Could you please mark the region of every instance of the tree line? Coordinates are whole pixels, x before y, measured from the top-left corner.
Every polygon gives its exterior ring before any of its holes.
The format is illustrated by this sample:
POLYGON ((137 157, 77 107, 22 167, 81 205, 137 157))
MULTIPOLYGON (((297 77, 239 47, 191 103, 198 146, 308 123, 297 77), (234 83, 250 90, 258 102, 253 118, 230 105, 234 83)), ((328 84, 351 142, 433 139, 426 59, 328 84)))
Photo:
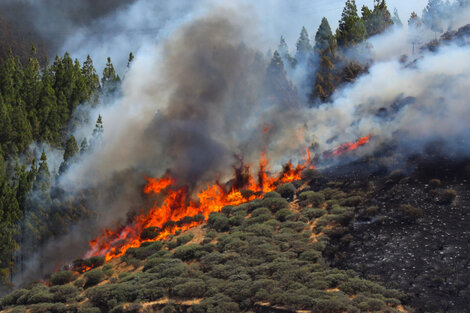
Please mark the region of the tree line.
POLYGON ((81 64, 77 59, 73 60, 67 52, 63 57, 56 56, 53 62, 44 61, 42 68, 33 47, 27 62, 23 62, 10 51, 7 57, 0 66, 0 227, 0 281, 6 281, 12 273, 13 264, 16 264, 16 270, 21 270, 24 256, 17 254, 14 258, 14 253, 20 245, 24 251, 33 251, 49 239, 63 234, 68 225, 90 213, 80 200, 67 198, 64 194, 54 183, 55 178, 62 173, 94 144, 98 143, 103 131, 103 119, 99 116, 89 142, 85 138, 81 138, 80 145, 74 137, 69 135, 76 126, 85 122, 88 117, 78 114, 76 108, 81 104, 85 103, 90 107, 96 106, 100 97, 105 97, 119 92, 120 80, 109 57, 101 78, 97 74, 90 56, 81 64), (35 156, 38 152, 30 148, 33 143, 45 144, 64 151, 63 160, 57 173, 52 172, 48 165, 46 151, 39 151, 40 157, 38 161, 35 156))

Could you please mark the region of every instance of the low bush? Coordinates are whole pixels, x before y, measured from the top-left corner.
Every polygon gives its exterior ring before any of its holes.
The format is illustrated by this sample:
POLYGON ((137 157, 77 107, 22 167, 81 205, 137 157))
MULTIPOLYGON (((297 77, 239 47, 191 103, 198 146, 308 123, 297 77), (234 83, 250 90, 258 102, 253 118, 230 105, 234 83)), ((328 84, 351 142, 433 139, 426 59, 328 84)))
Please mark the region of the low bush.
POLYGON ((85 286, 83 287, 88 288, 96 285, 99 283, 104 280, 105 276, 104 272, 100 269, 93 269, 93 270, 86 272, 84 276, 86 280, 85 286))
POLYGON ((0 299, 0 307, 3 307, 22 303, 18 302, 18 299, 25 296, 28 292, 28 290, 26 289, 18 289, 0 299))
POLYGON ((433 188, 437 188, 441 186, 442 184, 441 180, 437 179, 431 179, 428 184, 433 188))
POLYGON ((457 195, 456 191, 451 189, 446 189, 441 193, 440 198, 441 203, 446 204, 451 204, 455 199, 457 195))
POLYGON ((51 287, 50 290, 53 294, 54 303, 55 302, 73 302, 80 292, 78 288, 72 285, 68 284, 67 285, 57 286, 51 287))
POLYGON ((203 297, 206 290, 206 286, 203 280, 199 279, 194 279, 185 282, 181 284, 175 285, 171 290, 171 295, 179 298, 188 299, 200 298, 203 297))
POLYGON ((185 234, 181 235, 176 238, 177 243, 179 246, 182 245, 186 244, 194 238, 194 235, 190 233, 185 234))
POLYGON ((321 217, 322 216, 325 214, 326 214, 326 210, 315 208, 305 208, 301 213, 310 220, 321 217))
POLYGON ((296 191, 296 189, 292 183, 289 183, 278 186, 276 189, 276 193, 277 192, 283 197, 288 199, 292 199, 296 191))
POLYGON ((191 245, 181 246, 175 249, 174 254, 175 257, 185 261, 195 258, 198 256, 198 252, 201 250, 201 246, 197 244, 189 244, 191 245))
POLYGON ((155 238, 161 233, 162 229, 158 227, 150 227, 143 229, 143 230, 140 235, 141 239, 144 240, 151 240, 155 238))
POLYGON ((227 217, 223 214, 221 213, 213 212, 209 215, 208 222, 208 226, 220 232, 228 231, 229 227, 229 221, 227 217))
POLYGON ((140 247, 136 248, 130 248, 126 251, 126 255, 133 257, 140 260, 143 260, 147 258, 157 252, 161 250, 163 246, 163 243, 159 241, 154 241, 156 242, 146 242, 142 243, 140 247))
POLYGON ((423 210, 419 208, 414 207, 410 205, 401 205, 400 209, 405 218, 406 219, 410 221, 415 221, 420 218, 423 217, 423 210))
POLYGON ((57 272, 51 275, 50 281, 52 286, 57 285, 63 285, 75 280, 76 276, 76 275, 74 272, 70 271, 59 271, 61 272, 57 272))
POLYGON ((350 207, 356 207, 360 205, 364 200, 364 198, 360 196, 351 196, 349 197, 344 199, 339 203, 342 205, 350 207))
POLYGON ((268 192, 264 194, 264 199, 271 198, 278 198, 282 197, 278 192, 272 191, 270 192, 268 192))
POLYGON ((301 193, 300 192, 299 199, 306 202, 314 207, 321 207, 325 201, 325 197, 323 193, 319 192, 309 191, 305 191, 301 193))
POLYGON ((286 208, 285 208, 276 212, 275 215, 276 219, 282 222, 286 221, 288 217, 288 216, 292 214, 292 211, 286 208))
POLYGON ((286 199, 279 197, 270 197, 263 199, 263 206, 267 208, 272 212, 275 213, 281 209, 290 207, 289 206, 289 204, 286 199))

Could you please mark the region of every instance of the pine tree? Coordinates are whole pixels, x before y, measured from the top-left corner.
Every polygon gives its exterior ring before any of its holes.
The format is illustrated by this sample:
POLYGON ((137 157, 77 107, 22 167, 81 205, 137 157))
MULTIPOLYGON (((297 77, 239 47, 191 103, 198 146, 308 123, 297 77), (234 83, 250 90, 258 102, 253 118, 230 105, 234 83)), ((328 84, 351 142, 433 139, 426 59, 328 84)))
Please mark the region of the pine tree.
POLYGON ((395 25, 399 27, 403 27, 403 24, 399 16, 398 10, 395 7, 392 19, 394 24, 395 25))
POLYGON ((335 44, 334 40, 335 40, 330 26, 328 21, 324 16, 315 36, 315 50, 318 51, 324 51, 324 50, 334 46, 335 44))
POLYGON ((443 27, 441 18, 441 14, 444 8, 444 3, 440 0, 429 0, 428 4, 423 11, 422 17, 422 21, 424 25, 425 25, 433 31, 437 33, 443 33, 443 27))
POLYGON ((128 70, 130 68, 131 64, 133 61, 134 60, 134 56, 132 52, 129 53, 129 54, 127 66, 128 70))
POLYGON ((80 146, 80 155, 84 155, 89 149, 88 143, 86 138, 84 138, 81 143, 80 146))
POLYGON ((335 70, 336 52, 337 46, 328 21, 326 18, 323 18, 315 37, 316 42, 315 47, 318 54, 319 60, 318 68, 315 75, 314 80, 313 88, 310 95, 310 100, 313 104, 318 98, 323 102, 327 100, 332 95, 335 90, 338 79, 335 74, 335 70))
POLYGON ((83 64, 82 69, 82 75, 84 79, 88 96, 88 97, 92 97, 90 101, 95 106, 98 102, 98 95, 97 91, 98 91, 100 87, 100 83, 99 78, 94 67, 93 62, 89 54, 86 60, 83 64))
POLYGON ((367 6, 363 6, 362 11, 362 19, 364 23, 366 29, 367 37, 370 37, 382 33, 391 26, 393 25, 393 20, 391 15, 387 7, 385 0, 374 0, 374 8, 372 12, 367 6))
POLYGON ((281 36, 279 45, 277 50, 281 57, 285 64, 286 62, 291 68, 295 67, 296 63, 295 59, 290 55, 289 51, 288 46, 283 36, 281 36))
POLYGON ((310 57, 312 53, 312 48, 309 37, 308 33, 305 27, 302 27, 302 29, 298 40, 296 46, 297 50, 296 53, 296 57, 297 63, 303 63, 307 62, 310 57))
POLYGON ((79 152, 80 151, 77 143, 74 136, 72 136, 66 141, 65 148, 65 149, 63 157, 63 161, 60 166, 59 170, 59 174, 63 174, 70 166, 79 152))
POLYGON ((107 63, 103 71, 103 73, 101 81, 102 88, 104 89, 105 93, 113 93, 118 90, 120 79, 118 75, 116 73, 110 57, 107 58, 107 63))
POLYGON ((366 31, 363 20, 359 17, 355 0, 347 0, 342 15, 336 35, 337 41, 339 46, 345 48, 349 47, 356 44, 360 43, 365 40, 366 36, 366 31))
POLYGON ((277 102, 282 106, 292 106, 296 105, 297 99, 296 101, 297 95, 296 91, 290 82, 287 78, 285 69, 283 61, 278 51, 275 51, 266 72, 265 86, 265 90, 267 90, 271 101, 277 102))
POLYGON ((92 139, 91 143, 92 147, 95 147, 97 143, 98 144, 102 144, 102 136, 104 131, 102 119, 101 115, 99 115, 96 122, 95 127, 92 134, 92 139))

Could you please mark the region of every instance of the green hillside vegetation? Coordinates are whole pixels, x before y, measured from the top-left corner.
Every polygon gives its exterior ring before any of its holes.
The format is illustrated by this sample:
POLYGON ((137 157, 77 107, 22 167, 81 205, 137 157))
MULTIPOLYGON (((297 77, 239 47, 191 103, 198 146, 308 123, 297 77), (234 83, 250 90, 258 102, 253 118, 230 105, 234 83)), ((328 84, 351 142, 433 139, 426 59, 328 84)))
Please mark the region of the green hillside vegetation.
POLYGON ((318 173, 309 171, 304 180, 280 186, 277 192, 268 193, 261 199, 240 205, 224 207, 220 213, 212 213, 206 224, 162 242, 145 242, 138 248, 129 249, 121 259, 112 261, 103 265, 96 259, 90 263, 98 263, 98 267, 83 274, 66 271, 54 273, 50 279, 51 287, 40 284, 33 284, 27 288, 17 290, 0 301, 5 312, 98 312, 250 312, 265 308, 275 308, 283 312, 303 310, 307 312, 404 312, 400 304, 405 295, 396 290, 385 288, 382 284, 361 278, 353 271, 330 268, 328 259, 340 253, 340 246, 353 240, 349 234, 355 214, 355 209, 363 203, 364 197, 358 190, 348 191, 317 183, 318 173))

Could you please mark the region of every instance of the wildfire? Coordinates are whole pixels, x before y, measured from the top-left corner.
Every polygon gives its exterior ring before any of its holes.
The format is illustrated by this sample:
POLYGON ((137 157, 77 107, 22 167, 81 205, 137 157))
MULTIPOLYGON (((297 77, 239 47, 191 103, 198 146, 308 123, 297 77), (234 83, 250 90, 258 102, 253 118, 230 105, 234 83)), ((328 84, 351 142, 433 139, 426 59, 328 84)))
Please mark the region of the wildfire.
POLYGON ((146 178, 147 182, 143 190, 145 194, 158 194, 164 197, 163 203, 150 209, 148 213, 139 215, 132 224, 120 227, 115 230, 105 230, 102 235, 90 241, 90 249, 86 257, 100 255, 105 256, 106 261, 122 256, 130 248, 140 246, 142 242, 148 241, 163 240, 179 231, 184 231, 200 224, 213 212, 219 212, 226 205, 238 205, 262 197, 263 193, 275 190, 278 185, 301 179, 301 171, 311 166, 309 157, 306 162, 295 167, 291 163, 287 163, 280 174, 273 178, 269 172, 269 162, 266 154, 262 153, 259 164, 257 179, 251 174, 250 166, 242 163, 240 167, 235 168, 235 178, 231 188, 228 192, 225 187, 217 182, 205 188, 197 194, 196 200, 191 198, 187 187, 178 187, 175 180, 168 174, 160 178, 146 178), (147 229, 152 230, 153 237, 142 236, 142 232, 147 229))
MULTIPOLYGON (((190 192, 186 186, 178 186, 175 179, 168 174, 158 179, 146 177, 147 183, 142 191, 147 194, 158 194, 163 198, 162 202, 152 207, 149 211, 138 216, 132 224, 121 226, 114 230, 107 229, 98 237, 90 241, 90 249, 86 256, 87 258, 100 255, 105 257, 106 261, 122 256, 129 248, 138 247, 144 242, 149 241, 163 240, 180 231, 184 231, 203 223, 212 212, 219 212, 226 205, 238 205, 262 197, 264 193, 275 190, 279 185, 301 179, 301 172, 308 168, 313 169, 310 152, 306 147, 306 153, 303 164, 295 166, 290 162, 284 165, 282 171, 278 175, 272 176, 269 170, 269 160, 265 152, 261 153, 257 175, 253 177, 249 165, 241 163, 240 167, 235 167, 235 174, 230 189, 217 182, 208 185, 198 193, 195 200, 190 196, 190 192)), ((370 141, 370 136, 361 138, 356 142, 344 144, 332 152, 338 156, 347 151, 354 150, 370 141)))

